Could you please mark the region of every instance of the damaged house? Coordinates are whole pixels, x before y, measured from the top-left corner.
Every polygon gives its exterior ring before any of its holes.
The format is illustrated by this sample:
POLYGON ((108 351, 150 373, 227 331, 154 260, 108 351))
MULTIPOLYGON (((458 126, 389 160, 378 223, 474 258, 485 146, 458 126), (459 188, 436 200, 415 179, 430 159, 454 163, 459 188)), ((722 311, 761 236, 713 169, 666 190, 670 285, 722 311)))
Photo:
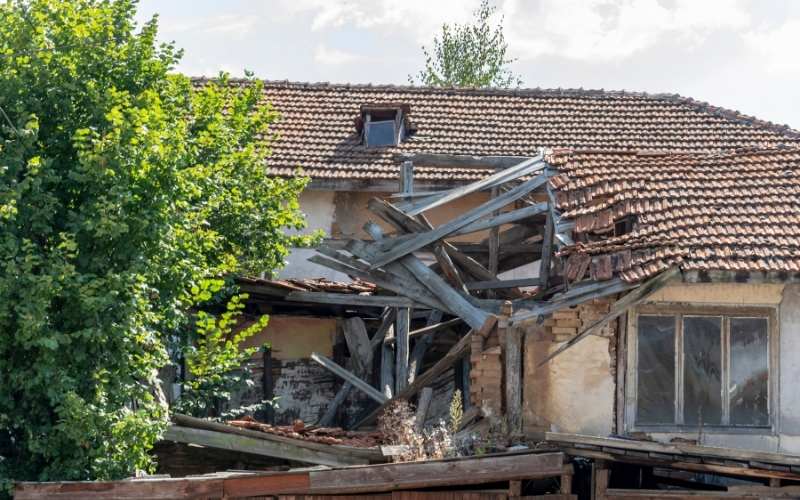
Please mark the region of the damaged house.
POLYGON ((270 313, 270 325, 251 342, 272 345, 252 363, 258 382, 252 400, 277 396, 279 407, 266 417, 273 423, 370 428, 380 410, 398 398, 414 403, 421 421, 443 418, 457 389, 463 395, 464 427, 484 421, 501 422, 511 442, 546 441, 550 449, 593 461, 593 491, 598 498, 630 498, 621 487, 651 488, 663 484, 723 489, 730 484, 696 479, 696 474, 746 478, 776 492, 782 481, 800 481, 800 393, 793 389, 800 365, 800 132, 680 96, 585 90, 487 90, 272 82, 265 85, 263 98, 279 111, 268 175, 291 176, 300 168, 312 181, 300 199, 311 230, 323 229, 328 237, 318 249, 295 249, 280 279, 254 278, 241 281, 251 315, 270 313))

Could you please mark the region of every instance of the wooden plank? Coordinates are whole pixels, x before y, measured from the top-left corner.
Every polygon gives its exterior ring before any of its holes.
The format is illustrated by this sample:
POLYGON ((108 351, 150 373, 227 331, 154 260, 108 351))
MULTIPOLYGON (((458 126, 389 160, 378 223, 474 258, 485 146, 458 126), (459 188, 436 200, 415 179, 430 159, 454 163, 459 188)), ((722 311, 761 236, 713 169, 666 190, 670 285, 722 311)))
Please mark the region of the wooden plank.
POLYGON ((510 203, 522 197, 541 186, 548 180, 543 176, 537 176, 519 185, 503 194, 480 205, 468 211, 463 215, 444 224, 431 231, 418 234, 413 239, 397 245, 390 250, 382 254, 372 262, 371 269, 377 269, 401 257, 426 246, 449 235, 467 225, 479 219, 485 215, 510 203))
POLYGON ((756 495, 750 495, 717 491, 687 490, 678 490, 674 491, 666 490, 643 490, 621 489, 612 489, 608 488, 603 498, 609 500, 665 500, 669 499, 690 500, 712 500, 716 499, 735 500, 752 500, 756 498, 763 498, 756 495))
POLYGON ((520 479, 535 479, 560 476, 564 457, 562 453, 548 453, 532 454, 499 455, 476 458, 435 461, 411 462, 330 470, 310 471, 311 490, 317 493, 337 493, 378 492, 402 489, 468 485, 520 479))
POLYGON ((183 443, 200 445, 214 448, 298 461, 307 463, 334 466, 365 464, 370 461, 362 457, 341 453, 335 453, 332 447, 330 452, 307 448, 285 442, 274 441, 237 434, 232 434, 203 429, 201 429, 172 425, 166 429, 163 439, 183 443))
POLYGON ((432 398, 433 390, 431 387, 426 387, 421 390, 417 404, 415 419, 415 427, 418 432, 422 432, 432 398))
POLYGON ((524 160, 516 165, 503 170, 470 184, 453 189, 442 195, 434 195, 414 203, 413 207, 406 211, 408 215, 413 216, 450 202, 469 194, 484 190, 511 181, 538 171, 544 169, 544 164, 541 155, 536 157, 524 160))
POLYGON ((383 394, 347 370, 321 354, 315 352, 311 354, 311 359, 346 381, 350 381, 354 387, 361 391, 371 398, 379 403, 383 403, 388 400, 383 394))
POLYGON ((591 334, 600 329, 609 322, 623 314, 631 307, 641 302, 654 292, 664 286, 673 278, 679 274, 680 270, 676 267, 667 270, 645 282, 638 288, 628 293, 613 304, 608 313, 588 326, 574 337, 560 346, 546 357, 537 365, 540 367, 555 357, 591 334))
POLYGON ((486 219, 482 219, 474 222, 460 229, 452 234, 455 236, 468 234, 489 229, 496 229, 501 225, 515 222, 547 212, 548 206, 546 202, 542 202, 534 205, 492 216, 486 219))
POLYGON ((522 278, 520 279, 499 280, 471 282, 466 283, 466 287, 471 290, 484 290, 488 289, 511 288, 533 286, 537 286, 540 282, 539 278, 522 278))
POLYGON ((410 343, 409 339, 410 319, 410 308, 398 308, 397 313, 395 339, 395 391, 399 393, 407 386, 409 374, 409 353, 410 343))
POLYGON ((224 493, 223 477, 188 477, 186 478, 163 478, 111 481, 75 481, 53 482, 19 482, 14 484, 13 499, 32 500, 54 499, 58 500, 125 499, 177 499, 222 498, 224 493))
POLYGON ((364 321, 359 317, 352 317, 341 320, 344 337, 358 374, 366 378, 372 372, 373 358, 373 351, 364 321))
POLYGON ((414 301, 406 297, 398 296, 363 295, 339 293, 319 292, 302 292, 297 291, 289 293, 286 297, 287 301, 329 304, 337 304, 359 306, 382 307, 413 307, 414 301))
POLYGON ((257 497, 275 498, 271 495, 306 493, 310 491, 310 475, 308 471, 252 474, 224 478, 224 494, 223 499, 239 499, 257 497))
POLYGON ((549 443, 579 444, 618 449, 624 451, 631 450, 669 454, 684 455, 693 455, 745 461, 757 460, 765 463, 788 464, 800 464, 800 456, 796 455, 750 450, 707 446, 684 443, 661 443, 657 442, 594 436, 575 434, 547 432, 545 438, 549 443))
MULTIPOLYGON (((472 330, 463 337, 438 361, 433 366, 423 373, 415 378, 414 382, 408 385, 403 391, 396 394, 392 400, 396 400, 400 399, 407 400, 415 395, 423 388, 433 383, 435 379, 451 367, 457 361, 469 352, 471 339, 473 334, 472 330)), ((371 423, 383 410, 388 402, 382 404, 354 426, 357 428, 367 423, 371 423)))

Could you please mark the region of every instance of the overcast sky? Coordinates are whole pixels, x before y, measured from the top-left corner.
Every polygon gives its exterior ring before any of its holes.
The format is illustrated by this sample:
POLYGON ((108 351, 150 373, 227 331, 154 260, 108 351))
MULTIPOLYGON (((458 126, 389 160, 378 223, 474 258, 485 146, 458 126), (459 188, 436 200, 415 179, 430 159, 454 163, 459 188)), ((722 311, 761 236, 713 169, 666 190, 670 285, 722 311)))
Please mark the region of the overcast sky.
MULTIPOLYGON (((523 87, 564 88, 590 88, 677 93, 800 129, 800 0, 495 0, 499 15, 503 15, 511 55, 517 59, 511 68, 523 78, 523 87)), ((409 73, 416 73, 423 65, 421 45, 430 43, 444 22, 468 22, 479 0, 141 0, 139 14, 143 21, 158 12, 162 40, 173 40, 186 51, 179 70, 192 76, 216 75, 221 69, 240 76, 244 69, 253 70, 259 78, 280 80, 407 84, 409 73)))

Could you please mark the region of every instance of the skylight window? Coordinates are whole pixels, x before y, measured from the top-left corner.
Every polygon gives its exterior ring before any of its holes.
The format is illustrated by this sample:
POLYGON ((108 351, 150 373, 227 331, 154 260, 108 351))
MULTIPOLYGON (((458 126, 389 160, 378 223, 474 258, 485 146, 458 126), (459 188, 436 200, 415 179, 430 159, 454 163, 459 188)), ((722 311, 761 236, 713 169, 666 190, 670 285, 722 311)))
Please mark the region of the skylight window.
POLYGON ((361 132, 363 144, 369 148, 378 148, 396 146, 404 140, 409 131, 407 117, 409 106, 402 104, 379 104, 375 105, 366 105, 362 106, 360 119, 357 123, 357 128, 361 132))

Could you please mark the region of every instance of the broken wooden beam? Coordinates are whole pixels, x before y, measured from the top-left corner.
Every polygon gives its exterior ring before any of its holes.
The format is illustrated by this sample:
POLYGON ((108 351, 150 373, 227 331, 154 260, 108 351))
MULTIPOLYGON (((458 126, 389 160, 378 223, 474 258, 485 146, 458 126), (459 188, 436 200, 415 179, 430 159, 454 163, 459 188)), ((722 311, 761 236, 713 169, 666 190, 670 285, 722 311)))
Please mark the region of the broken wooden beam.
POLYGON ((472 193, 482 191, 536 172, 545 168, 541 156, 531 158, 525 159, 517 164, 482 179, 463 186, 457 187, 441 195, 436 195, 416 201, 405 211, 408 215, 413 216, 455 200, 472 193))
POLYGON ((389 400, 379 391, 374 388, 349 371, 339 365, 323 355, 313 352, 310 358, 341 378, 352 383, 352 385, 377 402, 382 404, 389 400))
MULTIPOLYGON (((400 399, 407 400, 416 394, 424 387, 431 384, 435 379, 451 367, 457 361, 469 352, 473 331, 471 330, 463 337, 438 361, 430 368, 419 376, 401 392, 397 393, 391 401, 400 399)), ((384 409, 389 401, 383 403, 366 417, 356 424, 356 428, 373 421, 384 409)))
POLYGON ((468 211, 461 216, 437 227, 433 230, 418 234, 413 238, 395 246, 387 252, 382 252, 371 264, 370 269, 377 269, 412 252, 450 235, 461 228, 502 207, 524 196, 545 184, 547 178, 541 175, 526 181, 512 189, 468 211))
POLYGON ((502 225, 516 222, 523 219, 545 213, 548 209, 548 205, 545 201, 531 206, 503 213, 484 219, 476 221, 464 227, 453 233, 453 236, 463 235, 490 229, 496 228, 502 225))
POLYGON ((605 326, 609 322, 621 315, 631 307, 641 302, 654 292, 664 286, 673 278, 680 273, 679 267, 669 269, 650 279, 612 304, 608 313, 588 326, 574 337, 560 346, 537 365, 540 367, 584 338, 605 326))
POLYGON ((295 291, 289 293, 286 297, 286 301, 327 304, 335 304, 357 306, 380 307, 414 307, 414 301, 408 297, 400 296, 376 295, 365 295, 338 293, 303 291, 295 291))

